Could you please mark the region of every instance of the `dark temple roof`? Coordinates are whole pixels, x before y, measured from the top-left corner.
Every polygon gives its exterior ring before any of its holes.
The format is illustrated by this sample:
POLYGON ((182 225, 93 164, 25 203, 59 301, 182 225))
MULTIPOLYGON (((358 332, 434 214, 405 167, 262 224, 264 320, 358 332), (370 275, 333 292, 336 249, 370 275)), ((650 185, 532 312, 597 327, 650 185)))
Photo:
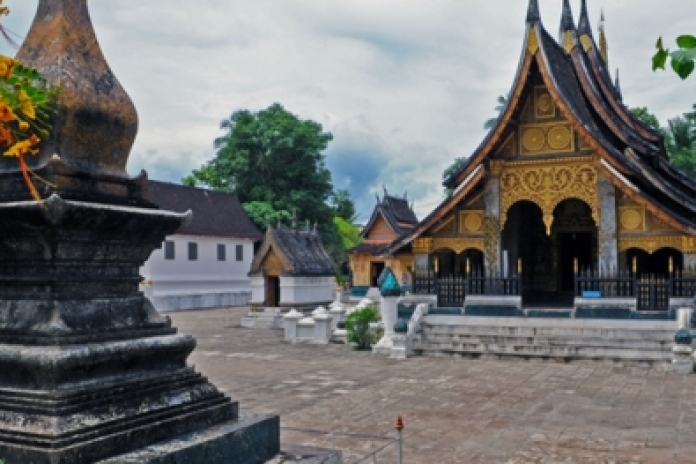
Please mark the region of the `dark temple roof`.
POLYGON ((282 275, 299 277, 304 276, 334 276, 335 272, 332 262, 324 248, 319 234, 316 229, 300 229, 295 226, 291 228, 268 226, 264 240, 254 258, 249 276, 263 275, 263 263, 270 252, 274 251, 282 263, 283 267, 282 275))
POLYGON ((214 191, 157 181, 149 180, 148 187, 151 201, 164 210, 179 212, 185 212, 189 210, 193 211, 193 221, 178 233, 183 234, 250 239, 259 242, 264 236, 249 218, 234 194, 214 191))
POLYGON ((385 191, 385 195, 381 200, 377 196, 377 204, 370 219, 364 228, 361 235, 365 237, 379 217, 383 217, 390 227, 398 236, 410 230, 417 225, 419 221, 408 202, 406 195, 402 198, 390 195, 385 191))

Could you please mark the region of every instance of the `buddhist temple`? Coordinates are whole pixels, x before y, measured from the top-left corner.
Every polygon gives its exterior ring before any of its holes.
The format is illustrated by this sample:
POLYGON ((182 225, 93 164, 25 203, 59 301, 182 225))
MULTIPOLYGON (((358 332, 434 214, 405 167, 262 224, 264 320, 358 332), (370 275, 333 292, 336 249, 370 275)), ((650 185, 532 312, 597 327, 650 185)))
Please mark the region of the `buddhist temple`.
POLYGON ((444 182, 453 193, 416 225, 412 212, 404 225, 389 218, 387 197, 379 204, 365 231, 365 244, 352 252, 356 285, 372 285, 380 259, 400 271, 412 265, 416 293, 448 292, 448 305, 459 306, 470 293, 520 292, 525 305, 571 305, 583 288, 597 290, 597 296, 621 296, 638 299, 637 310, 667 309, 669 297, 693 297, 693 286, 676 287, 685 270, 696 266, 696 183, 669 163, 662 135, 639 120, 624 104, 617 77, 612 79, 603 20, 596 39, 590 24, 587 2, 583 0, 576 21, 568 0, 564 0, 558 35, 552 35, 541 21, 538 0, 529 1, 524 38, 517 72, 498 121, 460 169, 444 182), (476 286, 467 276, 500 280, 476 286), (640 287, 639 282, 652 282, 653 287, 640 287), (446 289, 448 281, 460 286, 446 289), (648 300, 640 300, 643 293, 651 295, 648 300))
POLYGON ((411 276, 413 269, 413 257, 411 252, 387 254, 382 253, 397 239, 411 232, 419 222, 407 198, 407 193, 402 197, 390 195, 385 187, 384 196, 380 199, 378 195, 376 205, 369 220, 361 232, 361 237, 364 241, 359 245, 348 251, 353 279, 353 293, 361 293, 355 296, 364 296, 370 288, 377 292, 379 287, 377 282, 384 269, 390 266, 402 285, 410 289, 411 276))

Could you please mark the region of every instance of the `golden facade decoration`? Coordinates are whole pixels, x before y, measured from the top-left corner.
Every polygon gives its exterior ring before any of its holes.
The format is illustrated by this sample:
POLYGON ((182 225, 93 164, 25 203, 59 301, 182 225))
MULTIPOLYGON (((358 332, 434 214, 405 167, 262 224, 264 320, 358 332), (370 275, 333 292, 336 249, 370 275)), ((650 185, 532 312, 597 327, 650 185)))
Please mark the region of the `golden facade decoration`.
POLYGON ((492 271, 498 269, 498 253, 501 227, 501 223, 499 219, 493 216, 484 216, 484 253, 488 269, 492 271))
POLYGON ((618 251, 623 252, 629 249, 634 248, 643 250, 650 254, 662 248, 672 248, 680 251, 685 254, 696 252, 696 237, 680 235, 673 235, 671 236, 653 236, 631 237, 620 237, 618 241, 618 251))
POLYGON ((574 133, 572 126, 567 123, 546 123, 544 124, 537 124, 523 125, 520 131, 520 144, 521 154, 528 155, 563 152, 572 152, 575 150, 574 133))
POLYGON ((542 119, 549 118, 553 118, 555 115, 555 104, 552 97, 548 91, 545 87, 537 87, 534 89, 535 93, 535 116, 542 119))
POLYGON ((589 35, 585 34, 582 34, 580 38, 580 42, 583 47, 584 51, 587 52, 593 47, 593 43, 592 40, 589 35))
POLYGON ((483 219, 484 211, 480 210, 481 211, 460 211, 460 233, 464 234, 469 233, 478 233, 483 232, 483 219))
POLYGON ((418 238, 414 240, 412 246, 414 254, 426 254, 430 253, 433 249, 433 239, 429 237, 423 238, 418 238))
POLYGON ((623 232, 631 232, 646 231, 645 209, 641 206, 637 205, 635 206, 627 206, 619 207, 619 230, 623 232))
POLYGON ((505 157, 512 157, 516 155, 515 140, 515 136, 514 132, 510 134, 496 154, 505 157))
POLYGON ((561 164, 550 164, 539 165, 532 163, 512 163, 504 166, 500 177, 501 199, 501 225, 505 225, 509 209, 516 203, 524 200, 532 202, 539 206, 543 214, 543 218, 548 234, 550 234, 556 206, 565 200, 573 198, 584 201, 590 206, 595 224, 599 224, 599 201, 597 197, 596 187, 598 176, 597 170, 592 159, 582 158, 578 160, 558 160, 561 164))
POLYGON ((527 49, 533 56, 538 51, 539 47, 539 41, 536 33, 534 29, 530 29, 527 44, 527 49))
POLYGON ((569 54, 575 47, 576 44, 575 37, 572 31, 568 30, 566 30, 564 34, 562 42, 562 46, 565 51, 565 52, 569 54))

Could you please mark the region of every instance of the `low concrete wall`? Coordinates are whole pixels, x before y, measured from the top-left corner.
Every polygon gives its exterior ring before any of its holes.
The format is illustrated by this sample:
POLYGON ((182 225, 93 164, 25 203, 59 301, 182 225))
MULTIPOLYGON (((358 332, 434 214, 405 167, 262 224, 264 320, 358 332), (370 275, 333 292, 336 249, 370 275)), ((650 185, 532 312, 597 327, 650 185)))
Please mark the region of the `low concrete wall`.
POLYGON ((159 312, 170 312, 187 310, 235 306, 245 306, 249 304, 251 297, 251 292, 237 292, 233 293, 220 293, 210 294, 188 295, 165 296, 159 297, 149 297, 150 301, 159 312))

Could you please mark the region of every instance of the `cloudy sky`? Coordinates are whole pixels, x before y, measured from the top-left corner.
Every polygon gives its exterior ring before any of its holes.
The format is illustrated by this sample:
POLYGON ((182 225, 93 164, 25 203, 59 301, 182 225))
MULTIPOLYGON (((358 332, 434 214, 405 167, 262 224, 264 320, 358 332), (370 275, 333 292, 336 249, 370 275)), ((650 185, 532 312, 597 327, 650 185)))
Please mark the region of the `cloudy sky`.
MULTIPOLYGON (((91 16, 107 60, 137 106, 141 127, 127 167, 132 175, 145 168, 153 179, 177 181, 214 156, 212 140, 221 134, 218 123, 239 109, 262 110, 277 101, 302 118, 316 120, 335 136, 326 153, 336 187, 350 189, 363 220, 372 210, 375 195, 385 185, 393 194, 408 192, 421 218, 442 200, 441 173, 456 157, 470 155, 484 137, 483 122, 494 115, 497 96, 508 93, 521 54, 527 0, 162 0, 90 1, 91 16)), ((594 28, 604 8, 612 68, 620 68, 624 101, 630 106, 648 106, 663 122, 689 109, 696 100, 696 77, 682 83, 673 73, 652 73, 650 60, 656 38, 662 34, 670 45, 679 33, 696 33, 696 14, 692 0, 588 0, 594 28)), ((4 0, 13 12, 3 23, 21 39, 27 34, 38 0, 4 0)), ((554 33, 558 28, 561 0, 540 0, 544 25, 554 33)), ((580 0, 571 0, 577 20, 580 0)), ((15 54, 6 45, 0 52, 15 54)))

